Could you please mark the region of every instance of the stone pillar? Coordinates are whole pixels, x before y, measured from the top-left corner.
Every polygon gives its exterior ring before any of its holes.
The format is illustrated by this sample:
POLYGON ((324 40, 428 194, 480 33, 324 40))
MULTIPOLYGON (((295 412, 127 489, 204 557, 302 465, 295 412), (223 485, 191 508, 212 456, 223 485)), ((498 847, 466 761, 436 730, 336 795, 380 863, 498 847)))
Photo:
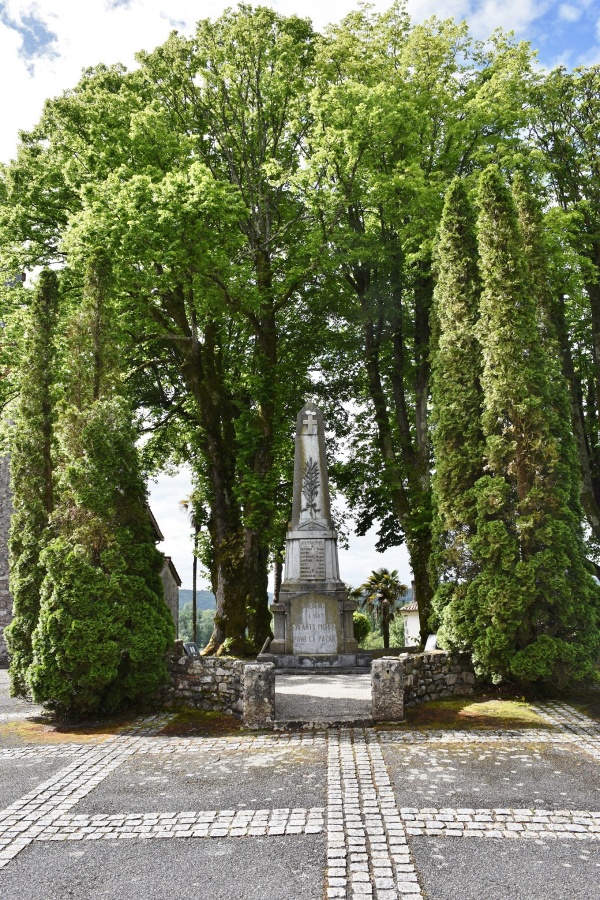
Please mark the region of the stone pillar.
POLYGON ((286 645, 286 616, 287 608, 284 604, 274 603, 270 608, 273 614, 273 632, 274 636, 269 647, 269 652, 273 654, 284 654, 286 645))
POLYGON ((275 669, 273 663, 252 663, 244 666, 243 673, 243 721, 245 726, 253 729, 272 728, 274 723, 275 707, 275 669))
POLYGON ((384 657, 372 661, 371 676, 372 700, 372 717, 375 722, 382 721, 390 722, 404 720, 404 659, 393 657, 384 657))

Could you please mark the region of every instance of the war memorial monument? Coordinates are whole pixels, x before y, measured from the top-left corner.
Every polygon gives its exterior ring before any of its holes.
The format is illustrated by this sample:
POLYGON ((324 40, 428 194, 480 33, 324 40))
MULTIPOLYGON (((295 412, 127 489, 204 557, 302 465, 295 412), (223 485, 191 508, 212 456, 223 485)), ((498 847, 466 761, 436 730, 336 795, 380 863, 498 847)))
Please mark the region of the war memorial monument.
POLYGON ((331 517, 323 418, 322 413, 314 403, 308 402, 298 414, 296 430, 292 517, 286 537, 285 574, 277 602, 272 605, 274 637, 269 648, 278 665, 316 664, 321 665, 356 665, 357 644, 353 632, 353 613, 357 605, 348 599, 346 587, 340 579, 337 546, 337 535, 331 517))

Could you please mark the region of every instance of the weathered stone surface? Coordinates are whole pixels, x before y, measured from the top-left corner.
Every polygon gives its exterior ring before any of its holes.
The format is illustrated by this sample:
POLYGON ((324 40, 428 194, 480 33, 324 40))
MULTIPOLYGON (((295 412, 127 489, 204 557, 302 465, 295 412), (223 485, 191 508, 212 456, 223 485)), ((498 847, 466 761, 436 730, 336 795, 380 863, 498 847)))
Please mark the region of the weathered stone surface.
POLYGON ((157 703, 164 708, 175 708, 183 706, 190 706, 200 709, 218 711, 241 718, 242 712, 242 674, 245 663, 239 660, 223 658, 202 657, 198 659, 179 655, 178 646, 181 642, 177 642, 175 651, 167 657, 167 665, 169 672, 169 682, 157 695, 157 703))
POLYGON ((347 592, 339 574, 337 536, 331 517, 323 417, 314 403, 307 403, 297 416, 292 518, 286 537, 285 575, 279 595, 279 602, 272 605, 274 637, 270 646, 270 653, 276 655, 355 654, 358 648, 353 633, 352 614, 357 605, 348 600, 347 592))
MULTIPOLYGON (((240 718, 244 715, 245 669, 251 669, 248 678, 248 692, 253 676, 259 684, 252 688, 253 695, 248 702, 256 707, 247 713, 258 722, 250 727, 272 727, 274 717, 275 687, 273 663, 250 664, 240 660, 205 657, 195 659, 183 656, 176 650, 167 659, 170 675, 170 682, 157 697, 158 704, 166 708, 190 706, 200 709, 220 711, 240 718), (257 673, 266 666, 271 675, 263 683, 257 673)), ((426 701, 452 696, 468 696, 474 693, 475 676, 467 657, 454 657, 442 650, 429 654, 403 654, 399 656, 373 660, 371 673, 373 718, 379 721, 392 721, 403 717, 402 708, 426 701)), ((302 657, 294 657, 300 664, 302 657)))
POLYGON ((176 635, 178 634, 179 622, 179 593, 180 581, 170 557, 165 557, 164 564, 161 573, 161 579, 163 586, 164 596, 165 602, 169 609, 173 619, 176 635))
POLYGON ((3 634, 5 627, 12 621, 13 613, 12 599, 9 590, 9 567, 8 540, 10 520, 12 513, 12 507, 10 485, 9 456, 0 457, 0 665, 7 665, 8 661, 7 649, 3 634))
POLYGON ((404 660, 400 658, 384 657, 373 661, 371 673, 372 699, 372 716, 374 721, 401 721, 404 717, 404 660))
POLYGON ((404 678, 404 705, 409 706, 426 701, 443 697, 473 694, 475 678, 470 660, 465 656, 456 657, 440 649, 427 653, 403 655, 397 658, 403 662, 404 678))
POLYGON ((334 654, 343 652, 343 640, 342 625, 340 619, 340 606, 335 596, 311 592, 297 598, 291 606, 289 620, 292 633, 292 653, 298 655, 313 654, 334 654))
POLYGON ((273 663, 252 663, 244 666, 243 675, 243 719, 245 727, 254 728, 268 728, 273 726, 275 714, 275 669, 273 663))

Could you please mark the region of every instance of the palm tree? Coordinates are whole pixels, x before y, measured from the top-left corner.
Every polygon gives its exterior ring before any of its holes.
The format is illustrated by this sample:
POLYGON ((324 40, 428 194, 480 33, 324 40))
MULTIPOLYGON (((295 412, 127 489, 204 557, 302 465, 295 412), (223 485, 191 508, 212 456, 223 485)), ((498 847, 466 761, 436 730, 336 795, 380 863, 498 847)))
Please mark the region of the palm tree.
POLYGON ((389 640, 390 624, 398 609, 400 599, 408 594, 408 587, 399 580, 397 570, 388 571, 385 567, 373 571, 365 583, 358 590, 364 593, 361 605, 373 613, 381 622, 383 637, 384 648, 389 650, 389 640))

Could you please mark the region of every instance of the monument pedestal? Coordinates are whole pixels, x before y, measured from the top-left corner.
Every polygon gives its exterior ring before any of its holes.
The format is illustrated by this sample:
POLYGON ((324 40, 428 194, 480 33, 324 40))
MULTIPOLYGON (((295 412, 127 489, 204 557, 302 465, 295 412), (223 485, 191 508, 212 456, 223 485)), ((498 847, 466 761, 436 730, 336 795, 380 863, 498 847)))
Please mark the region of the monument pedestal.
POLYGON ((275 655, 286 654, 297 656, 338 655, 356 654, 358 647, 353 631, 353 614, 357 604, 348 600, 346 591, 342 585, 341 590, 324 592, 316 589, 294 593, 280 594, 280 602, 270 607, 274 617, 274 638, 271 642, 269 652, 275 655))
POLYGON ((337 536, 331 520, 323 421, 320 410, 310 402, 300 412, 297 419, 292 517, 286 539, 285 575, 277 602, 270 607, 274 620, 274 637, 268 650, 271 655, 320 660, 344 658, 343 665, 355 665, 358 646, 354 636, 352 615, 358 605, 348 599, 346 588, 340 579, 337 546, 337 536))

